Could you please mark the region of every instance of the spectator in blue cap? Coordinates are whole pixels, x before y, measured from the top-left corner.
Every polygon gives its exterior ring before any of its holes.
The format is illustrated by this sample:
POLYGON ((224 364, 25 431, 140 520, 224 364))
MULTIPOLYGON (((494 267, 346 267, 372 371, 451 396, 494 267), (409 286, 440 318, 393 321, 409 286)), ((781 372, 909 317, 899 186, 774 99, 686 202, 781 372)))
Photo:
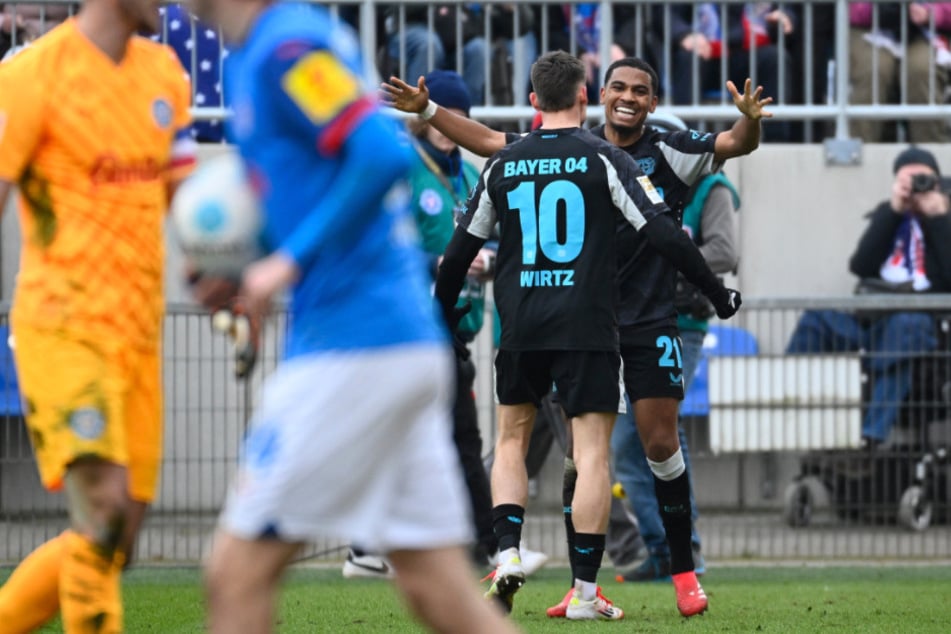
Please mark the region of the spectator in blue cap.
POLYGON ((438 103, 441 107, 456 109, 468 117, 472 102, 467 86, 459 73, 449 70, 433 70, 425 76, 425 82, 430 94, 430 98, 438 103))

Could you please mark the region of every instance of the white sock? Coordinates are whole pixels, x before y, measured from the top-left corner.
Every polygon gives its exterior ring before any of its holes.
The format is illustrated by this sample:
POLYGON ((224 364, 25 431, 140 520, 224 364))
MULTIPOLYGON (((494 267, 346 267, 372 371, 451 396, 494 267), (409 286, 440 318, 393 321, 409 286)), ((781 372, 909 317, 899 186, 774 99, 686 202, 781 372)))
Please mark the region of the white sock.
POLYGON ((685 472, 685 465, 681 449, 678 447, 677 451, 667 459, 661 462, 655 462, 648 459, 648 463, 653 474, 660 479, 666 481, 670 481, 675 479, 685 472))
POLYGON ((580 598, 586 601, 590 601, 595 599, 597 594, 597 583, 585 581, 575 578, 575 589, 580 598))

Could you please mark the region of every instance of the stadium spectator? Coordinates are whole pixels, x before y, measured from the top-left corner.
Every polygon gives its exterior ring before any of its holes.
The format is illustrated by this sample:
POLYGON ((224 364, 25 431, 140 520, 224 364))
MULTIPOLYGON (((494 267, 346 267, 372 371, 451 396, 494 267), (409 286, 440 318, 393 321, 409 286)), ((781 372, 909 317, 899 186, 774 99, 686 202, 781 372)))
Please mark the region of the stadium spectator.
POLYGON ((405 75, 416 80, 431 70, 456 68, 456 51, 461 48, 462 62, 460 73, 464 78, 473 103, 477 105, 484 103, 486 71, 487 48, 482 19, 473 14, 474 8, 468 5, 417 4, 392 6, 388 11, 389 36, 386 51, 387 59, 384 65, 384 74, 388 76, 389 70, 398 71, 401 67, 401 63, 405 63, 405 75), (457 41, 457 25, 461 25, 462 36, 461 41, 457 41), (398 22, 401 15, 405 18, 405 27, 398 22), (429 23, 430 9, 433 19, 432 28, 429 23), (401 49, 405 49, 405 60, 401 58, 401 49))
POLYGON ((60 611, 65 632, 123 632, 120 572, 132 557, 135 536, 157 488, 162 451, 161 330, 163 315, 163 226, 169 193, 194 163, 194 144, 188 136, 189 92, 183 69, 169 50, 135 34, 160 28, 157 7, 148 3, 122 4, 109 0, 86 0, 77 14, 36 41, 29 52, 5 62, 0 73, 0 155, 0 210, 15 184, 19 186, 22 254, 11 321, 18 378, 26 407, 25 416, 43 484, 50 490, 65 490, 70 528, 30 553, 0 590, 0 629, 6 632, 33 632, 60 611))
MULTIPOLYGON (((202 108, 219 108, 223 106, 221 64, 227 53, 220 40, 218 31, 194 19, 181 4, 171 4, 159 8, 164 27, 152 38, 164 42, 174 49, 182 65, 189 73, 191 79, 193 95, 193 105, 202 108)), ((192 137, 199 142, 221 142, 224 138, 223 120, 218 119, 194 121, 191 131, 192 137)))
MULTIPOLYGON (((793 95, 787 97, 792 104, 825 105, 833 96, 834 71, 836 16, 836 7, 833 3, 818 2, 816 3, 786 4, 785 8, 790 12, 797 27, 787 41, 794 63, 790 70, 795 74, 792 83, 793 95)), ((813 142, 834 134, 833 118, 825 120, 792 121, 793 139, 813 142)))
POLYGON ((61 23, 75 12, 75 4, 3 3, 0 13, 0 58, 12 53, 29 44, 61 23))
MULTIPOLYGON (((460 297, 460 308, 468 302, 471 309, 458 325, 456 345, 456 391, 453 408, 453 438, 467 484, 476 530, 478 553, 476 562, 484 566, 497 551, 498 543, 492 530, 491 495, 488 479, 482 460, 482 443, 473 391, 476 370, 468 347, 482 327, 485 314, 485 282, 491 278, 497 248, 490 243, 474 259, 460 297)), ((415 140, 414 146, 421 159, 410 173, 411 207, 420 232, 422 249, 430 258, 430 269, 434 280, 443 253, 455 228, 455 218, 464 211, 466 197, 478 181, 479 171, 471 162, 464 160, 457 145, 423 120, 416 118, 406 122, 415 140)), ((434 70, 425 76, 432 95, 438 95, 441 103, 462 116, 469 116, 471 100, 462 77, 454 71, 434 70)))
MULTIPOLYGON (((411 150, 400 138, 395 121, 379 112, 373 96, 365 91, 367 66, 354 32, 320 6, 264 0, 199 0, 195 6, 198 17, 219 28, 233 47, 224 76, 236 115, 229 123, 229 134, 258 187, 267 255, 246 267, 238 296, 251 318, 263 319, 273 298, 287 290, 291 296, 284 356, 264 385, 261 404, 250 421, 237 476, 222 511, 206 573, 210 630, 215 633, 272 632, 281 574, 304 542, 317 537, 349 540, 387 555, 395 566, 397 583, 414 614, 433 630, 466 633, 515 632, 514 626, 480 597, 464 547, 471 536, 462 476, 450 438, 451 349, 429 292, 429 279, 400 186, 411 164, 411 150)), ((216 284, 214 279, 195 285, 199 297, 216 284)))
MULTIPOLYGON (((887 3, 849 2, 850 39, 849 56, 852 104, 889 103, 944 104, 951 58, 947 40, 951 33, 951 3, 887 3), (907 40, 902 41, 903 7, 907 7, 907 40), (907 83, 902 85, 903 69, 907 74, 907 83), (872 31, 876 11, 878 28, 872 31), (873 94, 875 81, 878 88, 878 95, 873 94)), ((947 142, 951 137, 947 119, 908 119, 906 140, 911 143, 947 142)), ((851 134, 868 142, 892 142, 898 139, 894 122, 881 119, 852 119, 850 125, 851 134)))
MULTIPOLYGON (((548 6, 549 20, 549 45, 552 50, 563 50, 576 53, 585 64, 588 99, 595 102, 600 88, 600 46, 601 26, 600 5, 596 3, 580 3, 578 4, 552 4, 548 6), (572 40, 577 48, 572 50, 572 40)), ((624 57, 629 53, 617 41, 613 41, 610 47, 610 62, 615 61, 624 57)))
MULTIPOLYGON (((905 293, 951 292, 951 219, 948 196, 939 187, 940 170, 933 154, 917 146, 900 152, 894 162, 891 196, 868 214, 869 223, 850 260, 850 271, 860 279, 858 292, 905 293)), ((858 314, 829 310, 810 310, 802 315, 787 346, 787 354, 865 351, 864 363, 871 379, 871 397, 862 423, 862 435, 867 447, 877 447, 887 443, 901 406, 912 386, 912 359, 934 349, 937 344, 934 317, 924 312, 905 311, 858 314)))
POLYGON ((491 53, 492 69, 491 84, 486 88, 492 95, 493 103, 500 105, 528 105, 527 94, 530 90, 530 66, 538 56, 538 42, 536 10, 524 3, 501 4, 470 5, 474 17, 480 20, 482 11, 488 12, 491 19, 491 53))
MULTIPOLYGON (((787 37, 796 29, 792 15, 774 3, 702 3, 695 5, 678 3, 653 5, 652 23, 655 37, 660 42, 669 16, 671 69, 662 69, 671 88, 673 104, 701 103, 711 98, 720 101, 723 83, 729 78, 735 82, 739 78, 752 77, 755 85, 762 85, 764 93, 789 101, 792 96, 793 59, 787 50, 779 46, 779 30, 787 37), (699 78, 699 92, 694 90, 693 57, 698 58, 699 78), (721 59, 726 53, 728 60, 727 77, 721 77, 721 59), (751 65, 751 51, 755 47, 755 65, 751 65)), ((763 141, 791 141, 789 122, 777 121, 766 125, 763 130, 763 141)), ((657 59, 665 59, 663 52, 658 52, 657 59)))

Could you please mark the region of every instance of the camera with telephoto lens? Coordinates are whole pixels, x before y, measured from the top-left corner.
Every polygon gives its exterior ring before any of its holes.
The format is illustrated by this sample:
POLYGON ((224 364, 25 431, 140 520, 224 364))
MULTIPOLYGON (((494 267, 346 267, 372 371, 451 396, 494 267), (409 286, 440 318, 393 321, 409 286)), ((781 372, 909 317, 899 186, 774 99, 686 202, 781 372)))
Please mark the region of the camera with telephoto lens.
POLYGON ((922 193, 934 190, 938 183, 937 177, 933 174, 929 173, 912 174, 911 189, 912 193, 922 193))

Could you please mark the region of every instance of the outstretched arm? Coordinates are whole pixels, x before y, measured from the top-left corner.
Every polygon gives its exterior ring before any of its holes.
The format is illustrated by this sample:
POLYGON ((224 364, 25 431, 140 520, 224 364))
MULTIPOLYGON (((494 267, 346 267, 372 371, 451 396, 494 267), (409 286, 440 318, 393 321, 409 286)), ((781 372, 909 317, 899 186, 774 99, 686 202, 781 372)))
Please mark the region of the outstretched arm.
POLYGON ((444 135, 460 146, 480 156, 489 157, 506 146, 506 137, 505 133, 494 130, 481 123, 437 106, 435 102, 431 102, 424 78, 420 77, 416 87, 410 85, 392 75, 389 82, 382 82, 381 88, 384 101, 399 111, 420 115, 444 135), (429 106, 435 106, 435 112, 428 116, 427 109, 434 110, 429 106))
POLYGON ((762 85, 751 92, 752 84, 751 79, 747 78, 744 87, 744 93, 739 93, 733 81, 727 81, 726 85, 733 98, 735 105, 742 115, 728 132, 717 135, 715 146, 715 162, 721 163, 728 159, 750 153, 758 147, 761 134, 761 117, 772 118, 772 113, 765 111, 764 107, 772 102, 772 97, 762 97, 762 85))

